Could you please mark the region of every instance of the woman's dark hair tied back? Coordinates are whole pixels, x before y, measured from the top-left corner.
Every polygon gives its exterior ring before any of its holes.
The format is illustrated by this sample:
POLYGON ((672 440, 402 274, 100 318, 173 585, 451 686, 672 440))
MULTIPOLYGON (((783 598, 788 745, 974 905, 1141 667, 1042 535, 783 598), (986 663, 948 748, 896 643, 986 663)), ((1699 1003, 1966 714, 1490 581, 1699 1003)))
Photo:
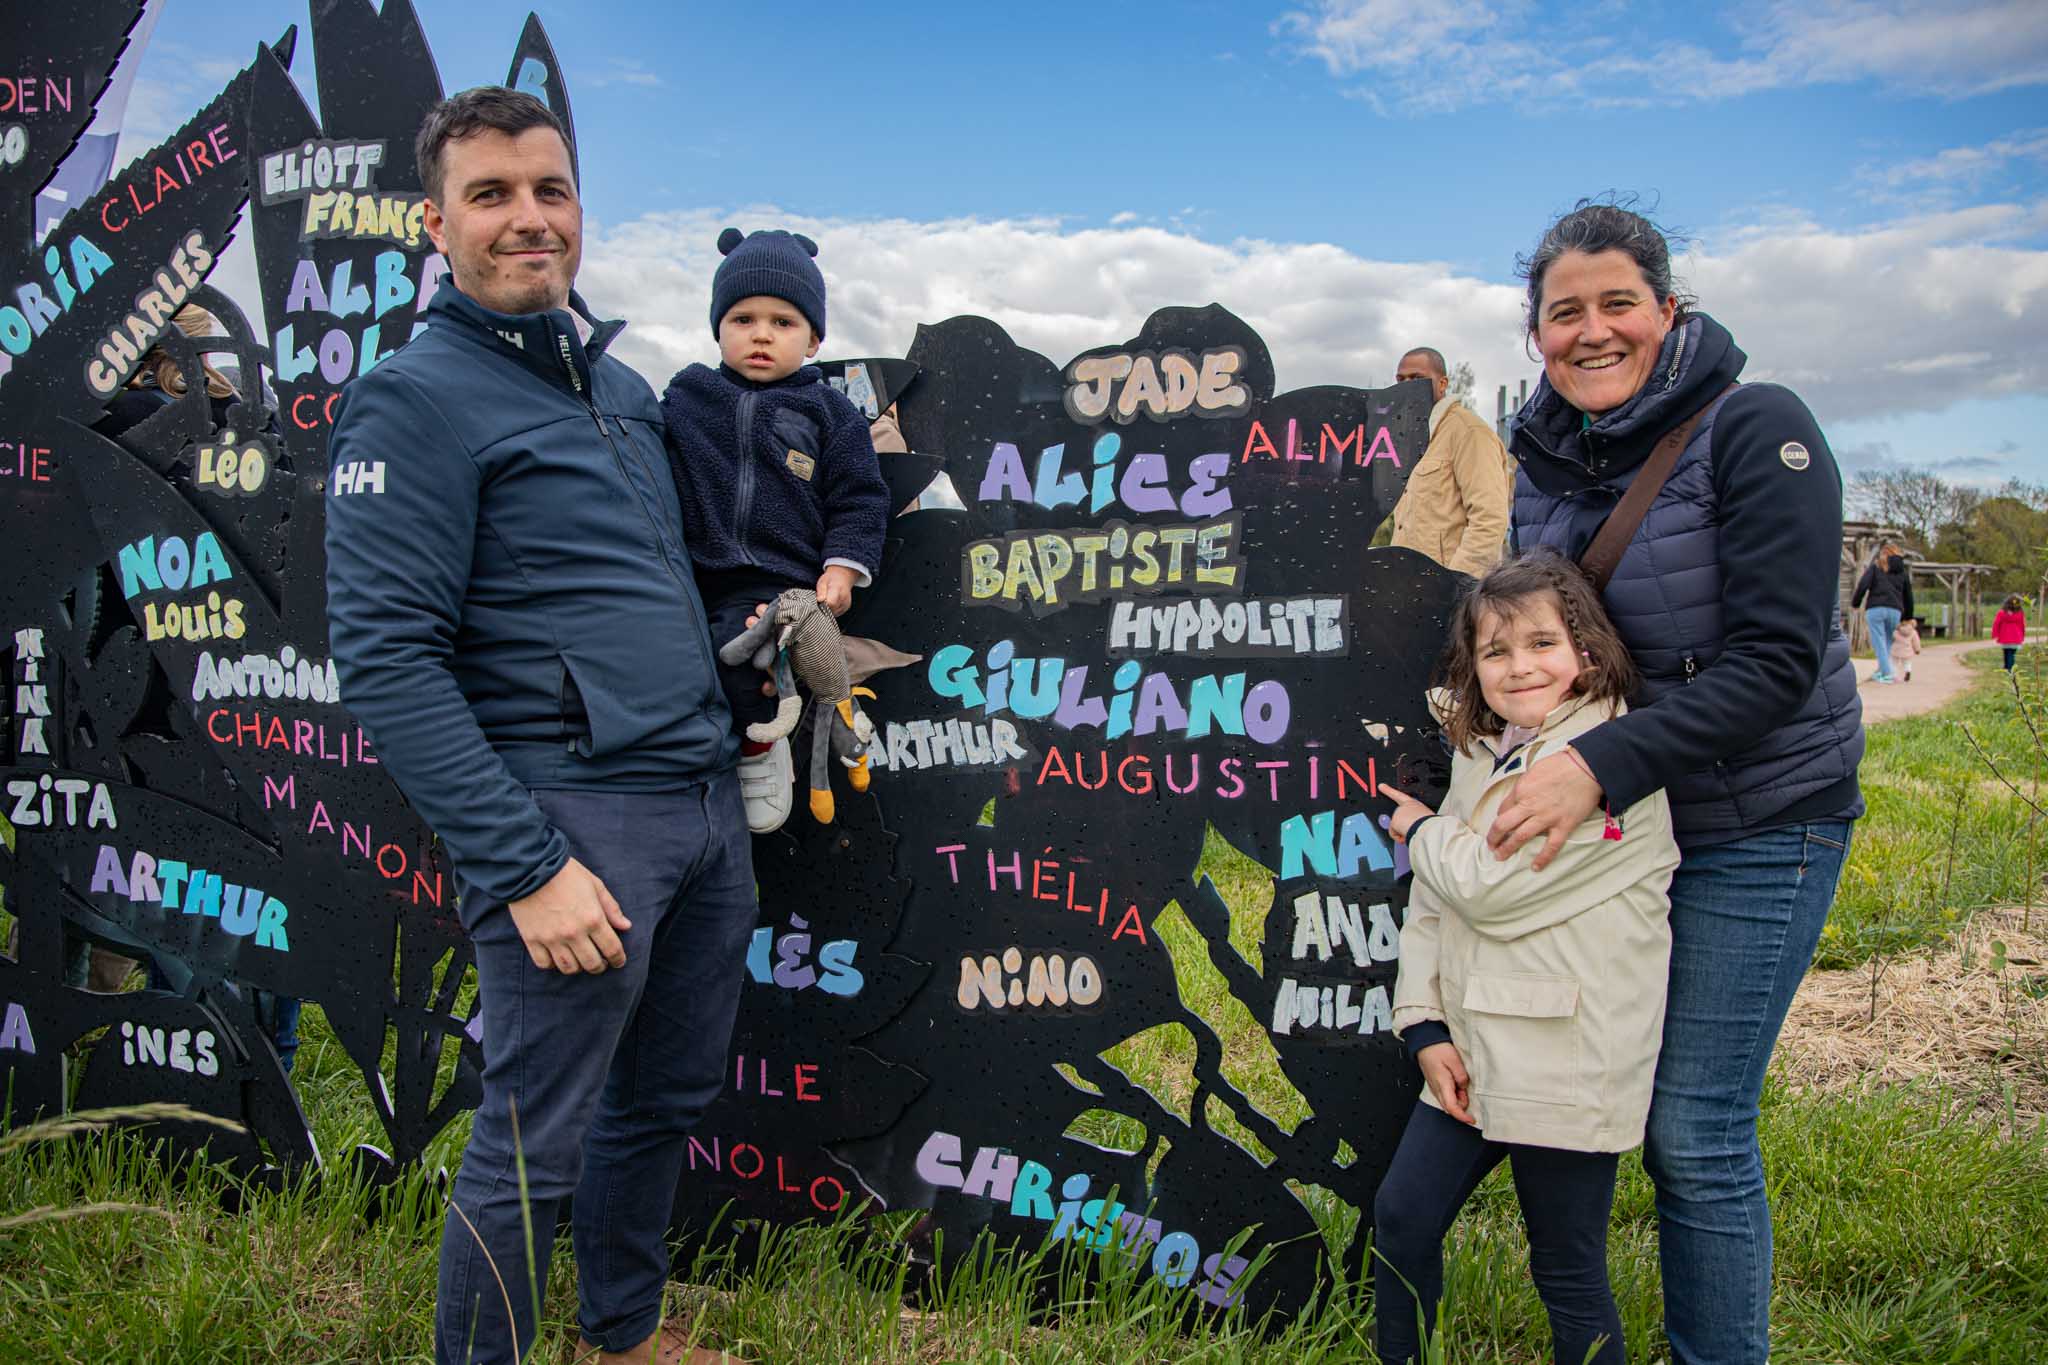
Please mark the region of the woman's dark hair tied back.
POLYGON ((1517 260, 1518 275, 1526 281, 1526 328, 1531 335, 1537 331, 1544 279, 1550 266, 1569 251, 1593 255, 1608 251, 1623 251, 1637 265, 1658 301, 1676 297, 1680 317, 1695 300, 1676 292, 1671 265, 1671 251, 1667 233, 1637 207, 1635 196, 1611 196, 1605 199, 1582 199, 1549 227, 1532 253, 1517 260))

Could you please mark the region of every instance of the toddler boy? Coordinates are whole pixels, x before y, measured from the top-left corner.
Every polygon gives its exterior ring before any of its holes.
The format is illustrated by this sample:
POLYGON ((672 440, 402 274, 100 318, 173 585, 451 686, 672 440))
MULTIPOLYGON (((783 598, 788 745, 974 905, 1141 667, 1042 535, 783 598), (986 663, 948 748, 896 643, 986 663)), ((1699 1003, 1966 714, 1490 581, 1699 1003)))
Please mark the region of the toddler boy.
MULTIPOLYGON (((868 587, 880 565, 890 501, 864 415, 806 362, 825 336, 826 292, 811 239, 776 229, 744 234, 728 227, 717 241, 724 258, 714 275, 710 320, 722 354, 717 370, 695 363, 673 376, 661 401, 688 543, 715 648, 740 634, 756 607, 791 587, 811 587, 835 615, 846 612, 854 587, 868 587)), ((772 717, 776 704, 760 690, 766 675, 746 663, 719 668, 742 744, 739 773, 750 829, 762 834, 781 827, 792 804, 793 772, 787 739, 764 745, 745 739, 745 726, 772 717)))

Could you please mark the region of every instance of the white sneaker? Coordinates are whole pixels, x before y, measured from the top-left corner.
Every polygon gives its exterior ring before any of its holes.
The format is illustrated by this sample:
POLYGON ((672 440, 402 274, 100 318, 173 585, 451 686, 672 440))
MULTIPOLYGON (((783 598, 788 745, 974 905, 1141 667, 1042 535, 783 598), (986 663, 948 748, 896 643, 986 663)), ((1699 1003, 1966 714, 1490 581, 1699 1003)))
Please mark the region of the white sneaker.
POLYGON ((793 802, 793 763, 787 737, 776 741, 768 751, 740 757, 738 774, 749 830, 756 834, 770 833, 781 828, 789 816, 793 802))

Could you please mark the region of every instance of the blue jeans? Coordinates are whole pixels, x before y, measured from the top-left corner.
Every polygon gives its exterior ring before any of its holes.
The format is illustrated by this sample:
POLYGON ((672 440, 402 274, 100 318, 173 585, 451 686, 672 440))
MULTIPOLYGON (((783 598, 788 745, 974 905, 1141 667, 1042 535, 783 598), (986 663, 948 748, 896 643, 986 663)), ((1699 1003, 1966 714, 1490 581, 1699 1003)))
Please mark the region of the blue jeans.
POLYGON ((1757 1134, 1759 1098, 1770 1056, 1799 982, 1809 966, 1835 893, 1850 838, 1849 821, 1827 820, 1755 833, 1730 843, 1687 850, 1671 885, 1672 960, 1666 1018, 1642 1162, 1656 1187, 1667 1334, 1675 1365, 1759 1365, 1767 1359, 1773 1233, 1757 1134))
POLYGON ((1891 653, 1891 644, 1894 632, 1902 619, 1902 613, 1898 608, 1872 607, 1866 610, 1866 619, 1877 664, 1876 676, 1887 679, 1894 677, 1891 653))
POLYGON ((545 1290, 559 1202, 573 1192, 572 1235, 579 1277, 579 1323, 585 1337, 608 1351, 624 1351, 655 1332, 670 1260, 665 1237, 685 1156, 685 1136, 719 1093, 757 909, 751 851, 737 780, 729 771, 697 787, 669 793, 534 792, 542 811, 567 837, 571 853, 604 882, 633 926, 621 934, 627 965, 596 975, 536 969, 504 903, 463 904, 462 915, 476 951, 485 1084, 441 1239, 435 1354, 440 1363, 513 1361, 513 1330, 522 1356, 534 1346, 536 1296, 545 1290), (523 1153, 534 1255, 529 1268, 515 1155, 515 1104, 518 1152, 523 1153))

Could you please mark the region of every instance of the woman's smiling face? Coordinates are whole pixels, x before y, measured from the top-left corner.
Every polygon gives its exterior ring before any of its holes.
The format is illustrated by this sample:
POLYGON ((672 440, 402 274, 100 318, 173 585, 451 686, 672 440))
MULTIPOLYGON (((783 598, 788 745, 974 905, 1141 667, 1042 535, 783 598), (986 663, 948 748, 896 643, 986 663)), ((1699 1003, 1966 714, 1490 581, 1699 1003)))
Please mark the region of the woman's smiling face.
POLYGON ((1621 406, 1646 384, 1674 318, 1675 299, 1658 300, 1635 261, 1622 250, 1609 250, 1592 254, 1570 250, 1557 258, 1544 273, 1536 336, 1547 375, 1553 387, 1576 409, 1595 416, 1621 406))

